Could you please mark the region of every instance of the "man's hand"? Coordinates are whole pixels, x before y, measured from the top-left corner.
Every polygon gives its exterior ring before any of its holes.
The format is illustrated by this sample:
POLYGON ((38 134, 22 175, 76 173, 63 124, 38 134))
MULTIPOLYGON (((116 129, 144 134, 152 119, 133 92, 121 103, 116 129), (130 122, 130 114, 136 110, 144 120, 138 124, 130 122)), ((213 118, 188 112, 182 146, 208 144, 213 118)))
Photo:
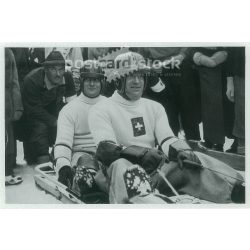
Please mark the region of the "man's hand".
POLYGON ((226 93, 227 97, 229 100, 229 101, 234 102, 234 86, 233 79, 232 77, 228 77, 227 80, 227 89, 226 93))
POLYGON ((155 149, 148 149, 148 150, 144 155, 142 158, 141 166, 144 168, 147 174, 150 174, 156 170, 156 169, 161 167, 167 159, 167 158, 163 152, 159 150, 155 149))
POLYGON ((199 52, 196 52, 193 57, 193 60, 195 64, 200 66, 200 65, 211 68, 215 67, 220 64, 224 62, 227 58, 227 52, 225 51, 219 51, 215 53, 210 57, 206 56, 199 52))
POLYGON ((190 166, 197 167, 202 167, 202 165, 199 159, 192 150, 187 150, 183 151, 180 151, 177 156, 177 160, 179 164, 179 167, 182 168, 183 168, 183 165, 186 164, 190 166))
POLYGON ((174 60, 179 62, 179 65, 181 65, 184 59, 184 56, 181 54, 177 54, 179 55, 174 56, 174 60))
POLYGON ((174 142, 169 146, 169 160, 178 162, 181 169, 184 165, 199 167, 197 166, 202 167, 202 165, 199 159, 195 154, 185 140, 179 140, 174 142))
POLYGON ((210 57, 206 56, 199 52, 196 52, 193 57, 193 60, 195 64, 199 66, 203 66, 211 68, 216 67, 216 62, 212 59, 210 57))
POLYGON ((15 110, 13 117, 13 121, 18 121, 21 117, 23 113, 23 111, 17 110, 16 112, 15 110))
POLYGON ((59 171, 58 175, 59 173, 58 181, 70 188, 71 188, 71 187, 73 183, 73 176, 74 178, 72 170, 70 166, 63 166, 59 171))
POLYGON ((201 65, 200 60, 201 62, 201 59, 202 53, 198 52, 196 52, 193 57, 193 60, 196 65, 201 65))
POLYGON ((149 174, 153 173, 156 169, 161 167, 167 159, 167 158, 164 153, 159 150, 151 148, 147 148, 133 145, 122 150, 120 154, 120 158, 124 158, 131 162, 131 163, 140 165, 146 172, 148 174, 149 174))
POLYGON ((122 146, 121 145, 117 145, 115 142, 106 140, 107 141, 101 141, 98 146, 97 148, 96 155, 96 159, 102 163, 105 167, 109 167, 113 162, 120 158, 120 154, 122 150, 122 146))

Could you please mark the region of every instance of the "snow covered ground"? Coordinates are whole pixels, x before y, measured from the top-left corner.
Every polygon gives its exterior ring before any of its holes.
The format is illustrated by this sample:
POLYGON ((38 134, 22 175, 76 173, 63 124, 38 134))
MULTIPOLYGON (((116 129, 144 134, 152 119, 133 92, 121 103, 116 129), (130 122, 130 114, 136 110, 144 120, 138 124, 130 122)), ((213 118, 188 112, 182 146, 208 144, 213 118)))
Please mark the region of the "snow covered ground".
POLYGON ((36 187, 34 179, 35 169, 35 165, 27 165, 23 160, 23 148, 22 143, 18 141, 17 146, 17 166, 15 169, 15 174, 22 176, 23 180, 22 184, 11 186, 7 186, 5 189, 5 202, 8 204, 62 204, 61 202, 51 195, 44 192, 36 187))

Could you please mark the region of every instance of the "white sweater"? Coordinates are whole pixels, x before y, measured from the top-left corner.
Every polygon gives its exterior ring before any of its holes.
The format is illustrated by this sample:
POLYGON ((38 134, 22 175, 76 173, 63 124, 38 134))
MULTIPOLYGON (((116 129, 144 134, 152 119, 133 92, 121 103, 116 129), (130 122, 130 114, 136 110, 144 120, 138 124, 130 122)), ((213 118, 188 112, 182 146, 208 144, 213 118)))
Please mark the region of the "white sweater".
MULTIPOLYGON (((174 135, 169 125, 166 113, 162 105, 156 102, 145 98, 141 98, 136 101, 129 101, 120 96, 116 91, 113 96, 100 102, 93 107, 89 116, 89 125, 96 144, 104 140, 110 140, 122 145, 127 146, 134 145, 153 148, 156 144, 156 140, 160 144, 167 138, 174 135)), ((176 140, 176 138, 168 140, 162 145, 164 153, 168 154, 168 150, 169 144, 176 140)))
POLYGON ((76 152, 80 152, 84 150, 95 151, 95 143, 91 134, 88 124, 88 118, 90 109, 98 102, 107 98, 102 96, 95 98, 89 98, 81 93, 80 95, 65 106, 63 108, 60 112, 59 115, 57 127, 57 133, 56 144, 54 154, 57 161, 56 168, 57 172, 63 165, 71 165, 72 153, 76 152))

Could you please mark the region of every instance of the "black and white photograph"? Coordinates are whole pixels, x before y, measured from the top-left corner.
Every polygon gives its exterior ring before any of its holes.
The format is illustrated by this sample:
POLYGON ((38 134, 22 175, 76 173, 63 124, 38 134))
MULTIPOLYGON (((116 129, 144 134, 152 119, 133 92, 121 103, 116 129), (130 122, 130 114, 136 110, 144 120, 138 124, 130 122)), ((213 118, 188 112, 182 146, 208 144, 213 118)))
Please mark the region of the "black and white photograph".
POLYGON ((112 0, 72 1, 56 0, 52 1, 12 0, 0 2, 0 80, 2 88, 0 92, 0 145, 0 248, 10 250, 18 249, 33 250, 68 249, 105 250, 144 250, 175 249, 180 250, 248 249, 250 216, 249 128, 250 56, 249 5, 247 1, 202 1, 194 0, 116 1, 112 0))
POLYGON ((159 44, 138 46, 130 45, 110 46, 106 43, 104 47, 84 46, 48 46, 30 46, 4 46, 5 88, 5 204, 52 204, 72 204, 101 206, 119 204, 170 207, 188 205, 193 207, 205 204, 209 206, 218 205, 246 204, 245 157, 245 84, 246 46, 238 44, 206 46, 202 43, 198 46, 172 46, 159 44))

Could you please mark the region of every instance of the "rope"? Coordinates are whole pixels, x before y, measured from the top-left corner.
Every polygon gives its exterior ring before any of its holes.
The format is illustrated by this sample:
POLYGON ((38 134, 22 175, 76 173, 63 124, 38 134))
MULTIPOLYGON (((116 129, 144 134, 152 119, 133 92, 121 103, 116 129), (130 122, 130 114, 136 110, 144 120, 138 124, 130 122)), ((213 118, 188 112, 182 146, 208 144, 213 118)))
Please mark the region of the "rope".
POLYGON ((170 188, 175 195, 176 195, 178 199, 180 199, 180 195, 179 194, 176 190, 168 180, 165 176, 163 172, 162 171, 158 169, 157 171, 159 174, 170 188))

